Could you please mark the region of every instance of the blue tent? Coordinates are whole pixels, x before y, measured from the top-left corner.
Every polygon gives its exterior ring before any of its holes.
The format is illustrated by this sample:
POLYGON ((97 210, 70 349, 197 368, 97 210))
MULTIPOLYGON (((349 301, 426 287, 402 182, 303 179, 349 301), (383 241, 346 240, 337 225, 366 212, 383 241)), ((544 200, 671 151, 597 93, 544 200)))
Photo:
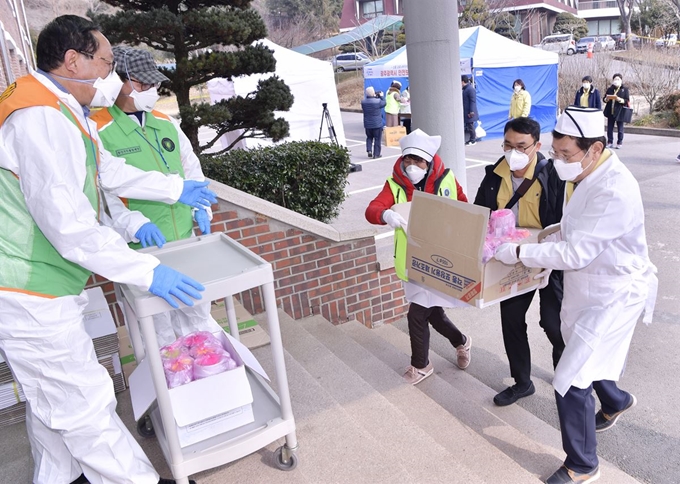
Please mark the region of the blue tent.
MULTIPOLYGON (((543 132, 549 132, 554 128, 558 109, 557 99, 558 91, 558 55, 518 43, 497 34, 483 27, 474 27, 459 30, 461 71, 465 73, 472 71, 476 88, 478 108, 483 127, 487 133, 486 138, 501 138, 508 115, 513 83, 515 79, 522 79, 532 99, 532 106, 530 116, 539 122, 543 132)), ((372 86, 377 90, 386 91, 392 80, 399 80, 402 84, 402 89, 408 86, 408 67, 406 59, 406 46, 391 54, 364 66, 364 87, 372 86)))

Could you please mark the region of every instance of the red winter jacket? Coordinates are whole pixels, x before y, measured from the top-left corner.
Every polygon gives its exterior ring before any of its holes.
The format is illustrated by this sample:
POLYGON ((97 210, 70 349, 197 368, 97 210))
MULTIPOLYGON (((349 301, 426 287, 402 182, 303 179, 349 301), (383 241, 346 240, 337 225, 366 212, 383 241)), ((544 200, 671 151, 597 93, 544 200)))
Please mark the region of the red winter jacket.
MULTIPOLYGON (((384 211, 391 208, 395 203, 393 194, 387 181, 379 194, 368 206, 365 213, 365 217, 370 223, 375 224, 386 225, 382 219, 382 215, 384 211)), ((424 191, 427 193, 435 194, 443 177, 448 173, 449 169, 445 167, 439 155, 435 154, 427 174, 426 182, 424 191)), ((402 157, 399 157, 395 163, 392 176, 395 182, 405 190, 407 201, 411 201, 413 196, 414 186, 402 169, 402 157)), ((457 193, 457 200, 464 202, 468 202, 466 195, 456 179, 457 193)))

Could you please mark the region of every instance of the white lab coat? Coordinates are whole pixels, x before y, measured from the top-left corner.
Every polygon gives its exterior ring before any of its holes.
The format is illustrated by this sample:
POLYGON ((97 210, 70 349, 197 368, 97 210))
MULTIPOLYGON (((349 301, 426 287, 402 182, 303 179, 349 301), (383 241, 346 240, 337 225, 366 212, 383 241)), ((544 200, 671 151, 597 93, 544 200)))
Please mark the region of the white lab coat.
POLYGON ((658 282, 654 274, 656 269, 649 259, 644 224, 643 205, 637 180, 612 152, 609 158, 578 184, 563 212, 560 242, 521 245, 520 259, 527 267, 539 267, 564 271, 564 296, 561 313, 561 329, 566 348, 555 371, 553 386, 563 397, 571 386, 586 388, 594 381, 605 380, 617 381, 623 372, 630 343, 636 324, 643 311, 647 312, 645 323, 651 320, 658 282))

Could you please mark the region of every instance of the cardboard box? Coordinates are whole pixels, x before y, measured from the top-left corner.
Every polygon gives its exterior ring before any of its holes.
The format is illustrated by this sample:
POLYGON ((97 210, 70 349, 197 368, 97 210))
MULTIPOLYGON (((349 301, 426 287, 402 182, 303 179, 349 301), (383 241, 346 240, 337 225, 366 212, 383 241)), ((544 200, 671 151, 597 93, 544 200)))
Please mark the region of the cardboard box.
MULTIPOLYGON (((481 261, 490 212, 487 208, 415 191, 409 214, 406 271, 409 281, 435 291, 481 308, 536 289, 541 282, 533 278, 543 270, 539 268, 528 268, 519 263, 514 266, 509 266, 493 259, 483 265, 481 261)), ((536 235, 521 242, 536 242, 536 235)))
MULTIPOLYGON (((269 335, 263 330, 244 307, 235 299, 233 299, 239 331, 239 337, 241 341, 247 348, 252 349, 266 345, 270 343, 269 335)), ((211 308, 211 315, 222 329, 230 335, 230 330, 224 300, 213 301, 211 308)))
MULTIPOLYGON (((234 358, 238 365, 236 369, 224 372, 211 377, 195 381, 169 390, 170 399, 181 446, 184 447, 253 422, 254 418, 252 407, 253 397, 246 371, 247 366, 268 380, 267 375, 250 351, 242 344, 224 332, 214 334, 234 358)), ((137 421, 145 414, 156 399, 148 358, 145 358, 132 373, 129 380, 134 417, 137 421)), ((162 376, 164 385, 166 379, 162 376)))
POLYGON ((118 327, 119 347, 119 355, 123 373, 127 382, 129 380, 130 376, 137 366, 129 334, 126 326, 118 327))
POLYGON ((403 126, 397 126, 395 127, 386 127, 384 130, 385 145, 391 147, 399 147, 399 141, 402 137, 406 136, 406 128, 403 126))

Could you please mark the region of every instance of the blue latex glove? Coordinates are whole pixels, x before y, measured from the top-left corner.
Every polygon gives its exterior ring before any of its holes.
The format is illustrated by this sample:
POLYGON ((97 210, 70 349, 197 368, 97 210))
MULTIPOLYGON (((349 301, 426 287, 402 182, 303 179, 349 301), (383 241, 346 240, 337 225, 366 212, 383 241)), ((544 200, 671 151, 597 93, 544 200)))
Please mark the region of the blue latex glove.
POLYGON ((194 214, 194 218, 198 225, 202 233, 206 235, 210 233, 211 228, 209 218, 206 209, 198 209, 194 214))
POLYGON ((161 249, 166 242, 166 240, 159 228, 155 224, 148 222, 141 226, 135 235, 135 237, 139 240, 141 244, 144 248, 156 245, 161 249))
POLYGON ((194 306, 194 302, 189 298, 200 299, 203 297, 197 292, 205 289, 203 285, 191 278, 167 266, 160 264, 154 270, 152 283, 149 289, 149 292, 164 299, 174 308, 179 308, 178 303, 170 296, 174 297, 188 306, 194 306))
POLYGON ((185 180, 182 193, 178 201, 185 204, 198 209, 210 206, 212 204, 217 202, 217 198, 215 193, 207 188, 209 181, 200 182, 193 180, 185 180))

